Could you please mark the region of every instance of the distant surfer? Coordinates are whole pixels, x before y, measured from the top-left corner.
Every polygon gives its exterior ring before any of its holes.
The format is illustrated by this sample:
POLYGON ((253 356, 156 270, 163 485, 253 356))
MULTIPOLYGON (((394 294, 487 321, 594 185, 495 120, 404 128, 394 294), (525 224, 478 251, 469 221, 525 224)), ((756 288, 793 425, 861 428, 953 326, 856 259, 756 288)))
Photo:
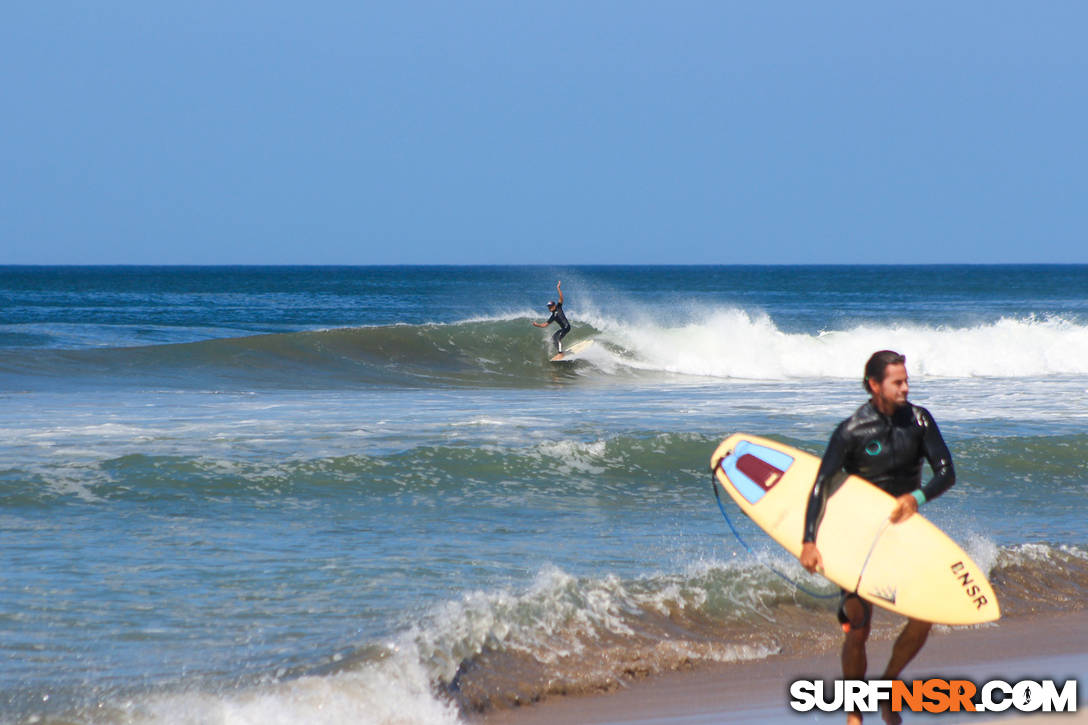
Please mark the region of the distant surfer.
POLYGON ((561 290, 561 281, 557 281, 556 290, 557 288, 558 301, 549 301, 547 306, 552 315, 544 323, 532 322, 533 326, 545 328, 554 321, 559 325, 559 329, 554 333, 552 339, 558 353, 563 353, 562 340, 571 329, 570 325, 563 310, 563 294, 561 290))
MULTIPOLYGON (((926 409, 907 402, 909 387, 904 356, 889 350, 873 353, 866 365, 863 385, 872 398, 836 428, 824 454, 808 501, 800 562, 809 572, 822 569, 822 558, 815 541, 827 500, 843 471, 865 478, 897 499, 889 520, 895 524, 916 513, 921 504, 934 499, 955 484, 955 475, 950 453, 932 416, 926 409), (923 459, 929 463, 934 475, 925 485, 921 485, 923 459)), ((867 665, 865 645, 870 632, 872 605, 859 597, 857 593, 843 590, 837 615, 846 633, 841 658, 844 679, 864 679, 867 665)), ((896 640, 889 661, 881 679, 894 680, 920 650, 927 639, 932 623, 911 618, 896 640)), ((887 723, 901 723, 900 715, 886 708, 882 714, 887 723)), ((862 719, 858 713, 848 713, 847 723, 859 723, 862 719)))

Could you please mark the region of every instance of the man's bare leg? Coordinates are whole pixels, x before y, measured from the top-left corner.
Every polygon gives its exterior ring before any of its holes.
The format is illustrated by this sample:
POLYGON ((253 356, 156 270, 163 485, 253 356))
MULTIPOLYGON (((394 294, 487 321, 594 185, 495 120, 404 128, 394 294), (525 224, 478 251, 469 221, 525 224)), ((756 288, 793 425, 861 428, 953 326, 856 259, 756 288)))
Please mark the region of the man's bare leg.
MULTIPOLYGON (((842 670, 844 679, 864 679, 867 668, 866 642, 870 632, 867 607, 857 596, 847 598, 843 606, 843 610, 849 621, 849 628, 846 632, 842 649, 841 658, 842 670)), ((863 721, 860 713, 853 712, 847 714, 847 725, 858 725, 863 721)))
MULTIPOLYGON (((884 673, 881 679, 890 680, 897 679, 899 674, 905 667, 917 654, 925 643, 933 623, 913 619, 909 619, 908 623, 901 632, 893 646, 892 653, 884 673)), ((902 721, 900 714, 890 710, 890 706, 886 702, 882 710, 882 716, 887 725, 899 725, 902 721)))

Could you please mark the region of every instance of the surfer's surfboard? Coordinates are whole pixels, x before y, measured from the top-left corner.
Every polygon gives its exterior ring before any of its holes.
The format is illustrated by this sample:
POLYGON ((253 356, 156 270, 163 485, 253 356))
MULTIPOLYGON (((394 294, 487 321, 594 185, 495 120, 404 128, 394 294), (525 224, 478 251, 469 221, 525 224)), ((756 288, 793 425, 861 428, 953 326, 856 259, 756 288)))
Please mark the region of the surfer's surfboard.
MULTIPOLYGON (((897 613, 925 621, 953 625, 969 625, 997 620, 1001 615, 996 595, 983 573, 958 544, 918 513, 894 525, 887 519, 894 506, 894 498, 860 477, 844 475, 841 484, 829 497, 816 540, 826 577, 848 591, 856 591, 863 599, 897 613)), ((717 482, 754 522, 795 556, 800 557, 807 504, 820 462, 818 457, 766 438, 737 433, 724 440, 710 459, 717 482)))
POLYGON ((594 343, 594 339, 588 339, 577 342, 567 347, 561 352, 550 358, 550 362, 563 362, 570 361, 574 359, 594 343))

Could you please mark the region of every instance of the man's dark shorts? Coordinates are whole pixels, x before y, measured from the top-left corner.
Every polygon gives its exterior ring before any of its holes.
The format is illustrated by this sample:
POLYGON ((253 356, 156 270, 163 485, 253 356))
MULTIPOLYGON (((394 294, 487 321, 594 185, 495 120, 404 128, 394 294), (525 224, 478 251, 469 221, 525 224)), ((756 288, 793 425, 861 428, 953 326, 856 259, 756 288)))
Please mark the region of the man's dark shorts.
POLYGON ((852 597, 857 599, 863 605, 865 612, 865 617, 861 628, 868 627, 871 622, 872 612, 872 605, 859 597, 856 592, 852 592, 842 589, 839 604, 837 611, 837 616, 839 623, 845 625, 849 624, 849 619, 845 612, 845 605, 847 600, 852 597))

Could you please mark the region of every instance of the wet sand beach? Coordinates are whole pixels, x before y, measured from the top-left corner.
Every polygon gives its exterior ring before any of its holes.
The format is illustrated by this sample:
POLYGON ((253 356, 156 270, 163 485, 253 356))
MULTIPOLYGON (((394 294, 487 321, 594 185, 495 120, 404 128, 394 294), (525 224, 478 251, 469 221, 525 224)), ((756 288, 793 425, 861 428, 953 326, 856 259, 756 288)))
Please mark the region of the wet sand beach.
MULTIPOLYGON (((678 672, 630 682, 613 692, 573 697, 553 697, 531 705, 489 713, 480 720, 484 725, 604 724, 643 725, 728 723, 734 725, 775 722, 843 722, 841 713, 796 713, 789 709, 788 685, 796 679, 836 679, 839 675, 838 652, 827 650, 800 656, 782 657, 678 672)), ((1088 612, 1079 611, 1041 616, 1023 616, 986 627, 949 629, 935 628, 925 648, 903 674, 905 678, 969 679, 977 683, 997 678, 1007 681, 1052 679, 1061 682, 1076 677, 1080 706, 1077 713, 986 713, 904 714, 904 722, 974 722, 1088 723, 1085 684, 1088 680, 1088 612)), ((869 674, 875 677, 886 662, 893 642, 889 639, 869 641, 869 674)), ((882 722, 876 714, 867 716, 867 722, 882 722)))

